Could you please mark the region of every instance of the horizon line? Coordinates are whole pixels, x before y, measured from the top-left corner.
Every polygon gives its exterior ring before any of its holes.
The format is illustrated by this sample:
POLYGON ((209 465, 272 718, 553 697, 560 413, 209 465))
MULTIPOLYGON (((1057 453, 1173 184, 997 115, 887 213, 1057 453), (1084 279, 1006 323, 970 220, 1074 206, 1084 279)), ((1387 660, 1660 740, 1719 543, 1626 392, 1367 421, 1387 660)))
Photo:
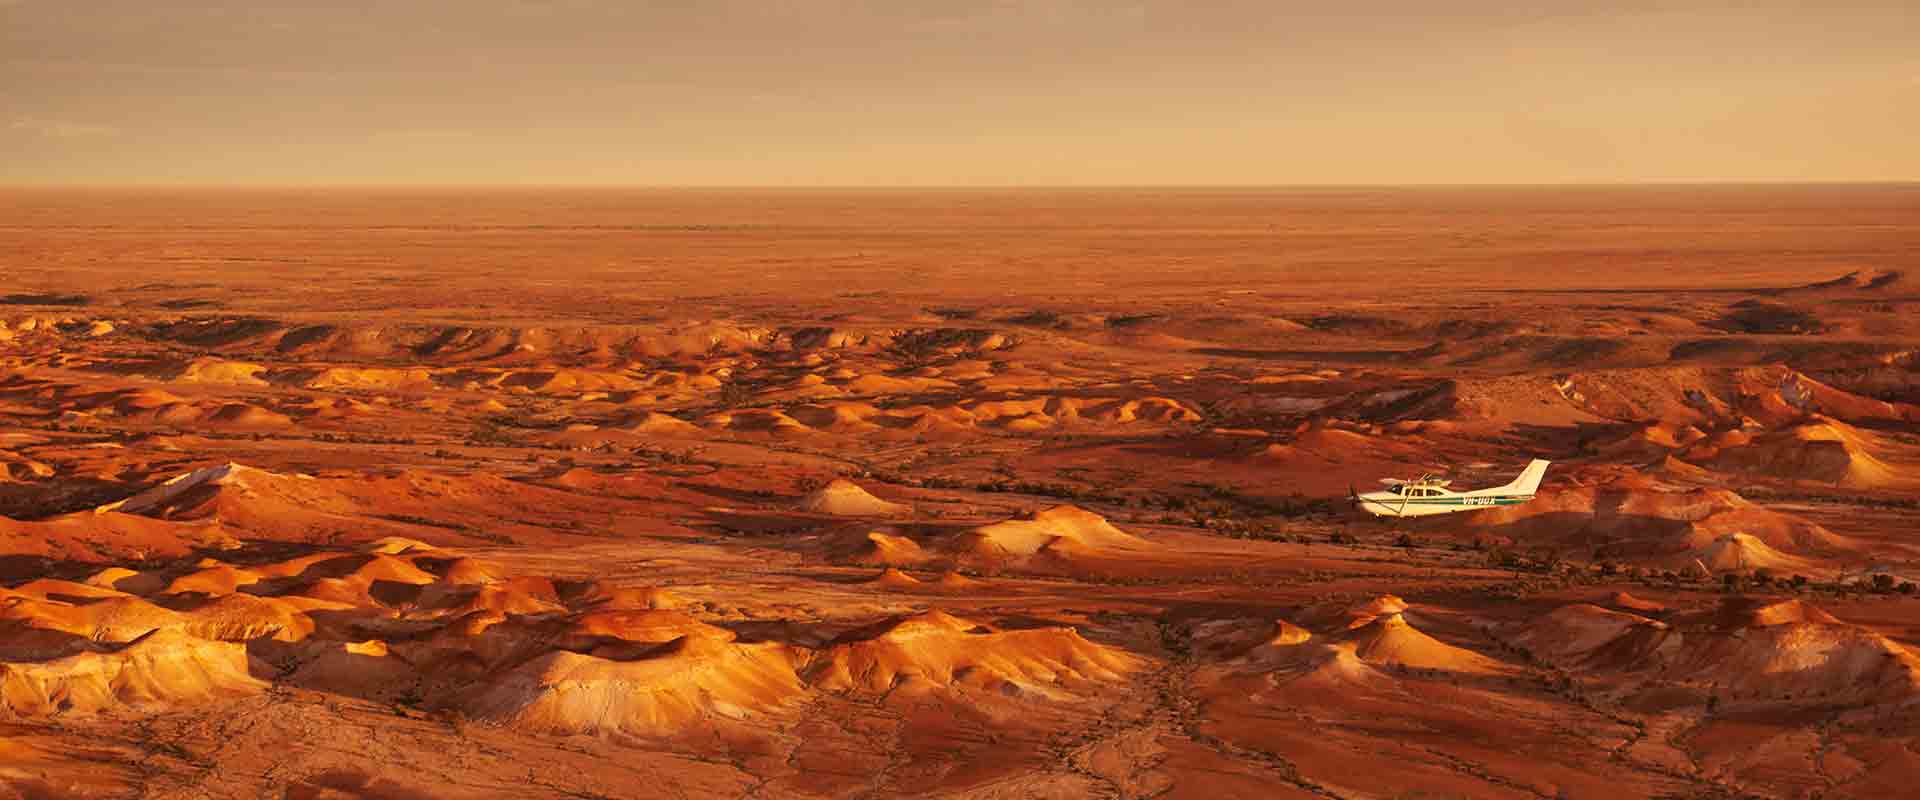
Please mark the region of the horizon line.
POLYGON ((1877 180, 1696 180, 1516 182, 1443 182, 1205 183, 995 184, 701 184, 485 182, 421 183, 377 182, 240 182, 218 183, 174 182, 82 182, 0 183, 0 191, 65 190, 93 191, 110 190, 590 190, 621 191, 848 191, 1093 191, 1160 190, 1212 191, 1401 189, 1673 188, 1814 187, 1856 188, 1920 186, 1920 178, 1877 180))

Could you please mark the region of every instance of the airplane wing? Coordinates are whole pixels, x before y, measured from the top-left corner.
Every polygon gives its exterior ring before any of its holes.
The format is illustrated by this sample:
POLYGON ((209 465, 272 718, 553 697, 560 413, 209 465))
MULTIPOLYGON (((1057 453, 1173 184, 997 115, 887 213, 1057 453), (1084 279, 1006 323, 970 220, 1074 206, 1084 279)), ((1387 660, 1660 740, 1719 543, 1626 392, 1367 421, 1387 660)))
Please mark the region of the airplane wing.
POLYGON ((1454 481, 1448 480, 1440 480, 1428 478, 1415 481, 1391 478, 1378 479, 1380 483, 1389 486, 1412 485, 1418 484, 1419 485, 1433 487, 1447 487, 1454 481))

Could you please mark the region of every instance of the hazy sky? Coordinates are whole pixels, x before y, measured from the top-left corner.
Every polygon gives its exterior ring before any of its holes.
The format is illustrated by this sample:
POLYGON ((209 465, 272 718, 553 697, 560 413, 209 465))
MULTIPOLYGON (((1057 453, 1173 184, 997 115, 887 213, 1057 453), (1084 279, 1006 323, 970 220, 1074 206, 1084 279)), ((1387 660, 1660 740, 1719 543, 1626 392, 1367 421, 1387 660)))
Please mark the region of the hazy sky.
POLYGON ((488 183, 700 185, 881 185, 1461 183, 1767 180, 1920 180, 1920 2, 1364 0, 260 0, 0 0, 0 183, 488 183))

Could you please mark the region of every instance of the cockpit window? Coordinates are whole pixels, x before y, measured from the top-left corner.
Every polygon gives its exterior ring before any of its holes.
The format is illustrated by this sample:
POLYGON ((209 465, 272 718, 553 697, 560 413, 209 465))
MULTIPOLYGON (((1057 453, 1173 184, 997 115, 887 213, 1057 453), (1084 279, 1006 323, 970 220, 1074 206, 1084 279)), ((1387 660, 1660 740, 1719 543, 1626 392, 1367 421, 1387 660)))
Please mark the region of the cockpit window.
POLYGON ((1403 494, 1405 487, 1398 485, 1392 485, 1388 490, 1391 494, 1399 495, 1403 494))

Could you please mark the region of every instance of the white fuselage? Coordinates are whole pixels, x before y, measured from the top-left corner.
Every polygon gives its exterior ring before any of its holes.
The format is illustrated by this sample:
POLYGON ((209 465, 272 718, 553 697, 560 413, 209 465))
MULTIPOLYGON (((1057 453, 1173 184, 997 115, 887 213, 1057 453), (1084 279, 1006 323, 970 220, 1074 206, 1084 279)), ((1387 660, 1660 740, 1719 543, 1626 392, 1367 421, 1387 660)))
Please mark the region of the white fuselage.
POLYGON ((1426 477, 1411 481, 1384 481, 1391 486, 1385 490, 1354 495, 1354 501, 1361 510, 1377 516, 1394 517, 1419 517, 1522 504, 1532 500, 1550 461, 1535 459, 1509 484, 1495 488, 1458 492, 1444 488, 1447 482, 1426 477))
POLYGON ((1524 503, 1533 499, 1533 494, 1496 494, 1476 492, 1453 492, 1442 488, 1404 485, 1385 490, 1357 495, 1358 504, 1361 509, 1377 516, 1404 517, 1417 517, 1477 510, 1494 507, 1524 503))

